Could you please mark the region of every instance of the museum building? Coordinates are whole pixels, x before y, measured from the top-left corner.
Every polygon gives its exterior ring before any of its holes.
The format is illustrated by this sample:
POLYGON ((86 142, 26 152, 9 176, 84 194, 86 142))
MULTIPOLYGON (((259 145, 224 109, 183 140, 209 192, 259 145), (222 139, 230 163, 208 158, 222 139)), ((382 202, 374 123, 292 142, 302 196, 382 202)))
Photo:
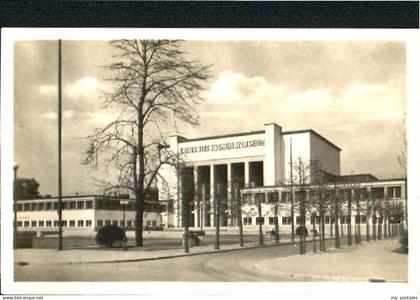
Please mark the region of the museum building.
MULTIPOLYGON (((299 213, 295 214, 295 220, 291 219, 291 193, 297 193, 291 187, 296 184, 297 165, 306 166, 316 166, 328 179, 336 187, 338 183, 353 184, 346 196, 355 195, 365 201, 369 195, 381 199, 395 200, 405 206, 406 179, 393 179, 381 180, 369 174, 342 176, 340 172, 340 148, 336 145, 312 129, 292 131, 283 131, 279 125, 272 123, 264 125, 264 130, 233 134, 190 139, 177 135, 170 137, 170 150, 177 154, 181 162, 179 167, 167 171, 166 178, 169 184, 169 191, 174 203, 174 227, 183 227, 184 212, 187 211, 190 227, 211 227, 215 225, 214 219, 215 199, 219 199, 221 226, 236 226, 237 222, 236 199, 242 198, 242 224, 248 226, 262 224, 266 227, 272 227, 275 218, 279 218, 280 224, 285 231, 294 222, 299 223, 299 213), (255 198, 262 194, 262 218, 255 213, 255 198), (278 200, 280 206, 276 216, 272 204, 278 200), (188 210, 183 210, 182 205, 189 205, 188 210), (293 172, 293 181, 289 180, 293 172)), ((381 222, 381 216, 360 215, 360 211, 358 217, 359 223, 381 222)), ((317 218, 305 212, 306 224, 317 222, 317 218)), ((311 173, 304 178, 308 190, 313 180, 311 173)), ((348 223, 347 218, 340 217, 340 223, 348 223)), ((325 222, 333 221, 333 216, 329 216, 325 222)), ((353 211, 353 218, 357 217, 353 211)))

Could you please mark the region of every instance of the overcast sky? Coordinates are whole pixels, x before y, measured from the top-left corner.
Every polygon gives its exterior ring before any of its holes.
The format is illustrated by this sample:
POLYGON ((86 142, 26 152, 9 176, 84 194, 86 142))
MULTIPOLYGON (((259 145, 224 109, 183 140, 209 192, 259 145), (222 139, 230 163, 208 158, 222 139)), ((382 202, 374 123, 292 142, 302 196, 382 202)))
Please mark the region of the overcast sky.
MULTIPOLYGON (((200 115, 201 126, 196 128, 182 127, 180 134, 190 138, 263 129, 265 123, 276 122, 286 131, 312 128, 341 148, 341 174, 358 173, 370 173, 381 178, 406 176, 397 162, 396 155, 401 151, 404 132, 403 120, 406 107, 406 59, 404 42, 259 42, 187 42, 183 45, 190 57, 204 64, 211 64, 213 77, 208 83, 208 88, 204 94, 205 100, 197 109, 200 115)), ((40 193, 56 195, 57 93, 57 42, 19 42, 15 44, 15 159, 19 164, 18 177, 36 178, 40 184, 40 193)), ((113 112, 101 109, 100 90, 111 88, 105 81, 102 66, 110 62, 113 51, 107 42, 85 42, 63 41, 63 194, 96 192, 91 171, 80 163, 85 145, 83 138, 97 125, 105 124, 113 118, 113 112)))

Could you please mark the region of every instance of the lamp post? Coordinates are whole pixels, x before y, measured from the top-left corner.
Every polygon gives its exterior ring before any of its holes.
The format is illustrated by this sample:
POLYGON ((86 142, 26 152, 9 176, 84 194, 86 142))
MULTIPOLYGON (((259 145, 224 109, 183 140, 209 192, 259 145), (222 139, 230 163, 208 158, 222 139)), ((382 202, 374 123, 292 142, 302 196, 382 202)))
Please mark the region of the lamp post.
POLYGON ((13 226, 14 232, 14 236, 13 234, 14 239, 13 246, 14 244, 14 249, 16 249, 17 239, 17 204, 16 189, 17 191, 16 185, 17 175, 17 171, 19 167, 18 163, 15 162, 13 166, 14 173, 13 190, 13 202, 14 220, 13 226))

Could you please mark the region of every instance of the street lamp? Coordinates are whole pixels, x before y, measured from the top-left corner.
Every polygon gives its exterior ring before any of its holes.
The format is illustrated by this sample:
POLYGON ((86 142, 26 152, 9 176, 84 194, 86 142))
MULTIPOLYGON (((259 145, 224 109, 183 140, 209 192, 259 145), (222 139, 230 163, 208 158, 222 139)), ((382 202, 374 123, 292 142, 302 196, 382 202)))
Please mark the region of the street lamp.
POLYGON ((13 226, 14 232, 13 238, 14 236, 14 241, 13 246, 14 244, 14 249, 16 249, 17 239, 17 199, 16 195, 17 185, 16 181, 17 179, 17 171, 19 167, 18 163, 15 162, 13 166, 14 173, 13 190, 13 202, 14 218, 14 222, 13 226))

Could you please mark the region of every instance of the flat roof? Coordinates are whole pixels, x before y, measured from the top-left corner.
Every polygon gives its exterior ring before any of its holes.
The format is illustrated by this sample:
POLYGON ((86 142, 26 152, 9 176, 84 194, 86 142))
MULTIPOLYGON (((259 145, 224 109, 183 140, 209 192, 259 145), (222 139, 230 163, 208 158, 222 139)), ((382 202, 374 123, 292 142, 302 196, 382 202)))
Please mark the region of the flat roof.
MULTIPOLYGON (((261 130, 257 131, 245 132, 240 133, 236 133, 221 135, 209 136, 196 138, 188 139, 184 137, 187 140, 183 141, 178 142, 180 143, 184 143, 189 142, 206 140, 213 139, 224 138, 249 135, 266 133, 265 132, 265 130, 261 130)), ((309 133, 313 134, 328 144, 332 146, 338 150, 341 151, 342 149, 312 129, 305 129, 301 130, 287 131, 282 132, 283 135, 294 134, 305 133, 309 133)))
POLYGON ((261 134, 266 132, 263 130, 259 130, 261 131, 255 131, 239 133, 235 133, 222 135, 211 136, 196 138, 191 139, 187 139, 184 141, 178 142, 181 143, 182 143, 194 141, 208 140, 210 139, 225 138, 229 137, 242 136, 256 134, 261 134))

